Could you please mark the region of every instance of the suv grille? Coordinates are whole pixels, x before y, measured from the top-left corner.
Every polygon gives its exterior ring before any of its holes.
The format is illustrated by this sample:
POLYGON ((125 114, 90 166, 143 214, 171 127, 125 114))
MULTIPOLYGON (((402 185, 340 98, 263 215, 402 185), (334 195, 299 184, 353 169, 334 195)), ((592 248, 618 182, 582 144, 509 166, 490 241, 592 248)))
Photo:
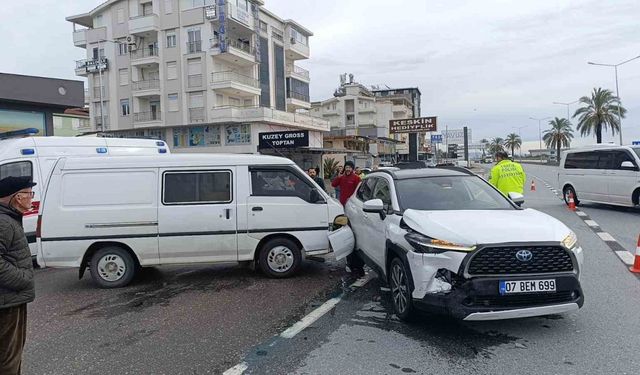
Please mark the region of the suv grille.
POLYGON ((544 273, 569 272, 574 269, 572 260, 567 250, 559 246, 551 246, 521 247, 517 246, 515 247, 492 247, 481 249, 472 257, 468 267, 468 274, 472 276, 487 275, 532 274, 544 273), (533 257, 528 261, 524 262, 519 260, 515 255, 522 250, 529 250, 533 257))

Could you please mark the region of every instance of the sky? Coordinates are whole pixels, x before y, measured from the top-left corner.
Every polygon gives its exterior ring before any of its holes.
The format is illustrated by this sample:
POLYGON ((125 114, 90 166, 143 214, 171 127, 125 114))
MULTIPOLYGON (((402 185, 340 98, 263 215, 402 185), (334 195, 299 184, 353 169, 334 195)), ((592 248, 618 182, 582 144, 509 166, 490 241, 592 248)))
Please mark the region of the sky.
MULTIPOLYGON (((452 129, 467 126, 473 130, 473 141, 520 132, 525 144, 523 150, 538 147, 538 122, 529 118, 566 117, 567 107, 552 102, 572 102, 600 87, 615 91, 614 68, 588 65, 587 61, 615 64, 640 55, 640 1, 636 0, 467 0, 321 0, 265 0, 265 7, 283 19, 294 19, 315 33, 310 39, 311 58, 296 63, 310 71, 312 101, 329 99, 338 85, 340 73, 353 73, 356 81, 367 86, 418 87, 422 93, 422 116, 438 116, 438 127, 452 129)), ((0 72, 78 79, 74 74, 74 60, 84 58, 85 50, 72 46, 72 25, 64 17, 92 10, 101 0, 22 0, 4 2, 0 22, 4 53, 0 59, 0 72)), ((629 112, 623 122, 624 141, 640 140, 640 58, 618 68, 620 98, 629 112)), ((576 132, 575 145, 596 143, 594 136, 583 138, 576 132)), ((606 133, 605 142, 619 139, 606 133)), ((546 120, 541 123, 543 132, 548 126, 546 120)), ((575 103, 570 108, 572 113, 578 107, 575 103)))

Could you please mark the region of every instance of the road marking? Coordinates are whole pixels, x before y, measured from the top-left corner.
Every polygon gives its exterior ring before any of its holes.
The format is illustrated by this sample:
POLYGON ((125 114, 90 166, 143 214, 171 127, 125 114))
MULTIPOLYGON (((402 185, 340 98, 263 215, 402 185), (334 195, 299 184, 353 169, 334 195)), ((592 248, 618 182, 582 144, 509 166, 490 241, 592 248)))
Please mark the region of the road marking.
POLYGON ((584 212, 580 211, 576 211, 576 214, 579 216, 583 217, 587 217, 588 215, 584 212))
POLYGON ((605 232, 598 232, 596 233, 603 241, 612 242, 617 242, 609 233, 605 232))
POLYGON ((634 257, 630 252, 625 250, 626 251, 615 251, 616 255, 626 264, 630 266, 634 264, 634 257))
POLYGON ((597 227, 600 225, 594 221, 589 219, 584 219, 586 220, 583 220, 588 226, 593 227, 597 227))
POLYGON ((249 365, 245 362, 243 362, 223 372, 223 375, 240 375, 244 373, 247 369, 249 365))

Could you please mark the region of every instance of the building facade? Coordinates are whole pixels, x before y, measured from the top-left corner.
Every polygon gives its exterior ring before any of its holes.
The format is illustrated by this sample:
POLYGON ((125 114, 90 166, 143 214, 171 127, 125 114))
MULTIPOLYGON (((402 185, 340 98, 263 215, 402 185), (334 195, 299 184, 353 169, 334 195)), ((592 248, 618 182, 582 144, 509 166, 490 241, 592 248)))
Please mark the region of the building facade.
POLYGON ((325 137, 325 148, 336 150, 345 149, 345 154, 337 157, 354 160, 361 167, 369 167, 373 164, 380 163, 393 163, 408 154, 408 134, 390 135, 389 130, 389 121, 395 119, 409 118, 413 117, 414 106, 408 97, 401 96, 393 98, 378 96, 372 91, 363 85, 353 81, 352 75, 347 83, 346 77, 342 75, 340 87, 336 90, 334 97, 320 102, 312 103, 311 115, 316 117, 325 119, 329 121, 331 130, 325 137))
POLYGON ((295 130, 309 132, 310 146, 322 147, 322 133, 329 130, 328 122, 302 113, 310 108, 308 71, 296 65, 296 61, 309 58, 309 38, 313 33, 292 20, 284 20, 265 9, 262 0, 109 0, 88 13, 67 17, 74 26, 73 39, 76 46, 86 49, 87 58, 76 62, 76 75, 87 77, 91 107, 91 125, 93 130, 120 136, 141 136, 159 138, 167 141, 175 152, 216 152, 257 153, 259 133, 295 130))

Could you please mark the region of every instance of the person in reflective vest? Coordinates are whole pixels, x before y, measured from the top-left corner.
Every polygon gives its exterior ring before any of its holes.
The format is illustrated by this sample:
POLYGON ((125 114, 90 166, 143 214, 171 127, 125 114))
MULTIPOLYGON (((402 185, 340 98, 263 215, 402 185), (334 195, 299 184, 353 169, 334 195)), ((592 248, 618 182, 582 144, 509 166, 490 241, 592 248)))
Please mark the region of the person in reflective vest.
POLYGON ((497 162, 495 166, 491 169, 489 182, 507 197, 510 192, 512 192, 523 194, 526 180, 526 175, 521 165, 510 160, 507 153, 503 151, 499 151, 495 156, 497 162))

